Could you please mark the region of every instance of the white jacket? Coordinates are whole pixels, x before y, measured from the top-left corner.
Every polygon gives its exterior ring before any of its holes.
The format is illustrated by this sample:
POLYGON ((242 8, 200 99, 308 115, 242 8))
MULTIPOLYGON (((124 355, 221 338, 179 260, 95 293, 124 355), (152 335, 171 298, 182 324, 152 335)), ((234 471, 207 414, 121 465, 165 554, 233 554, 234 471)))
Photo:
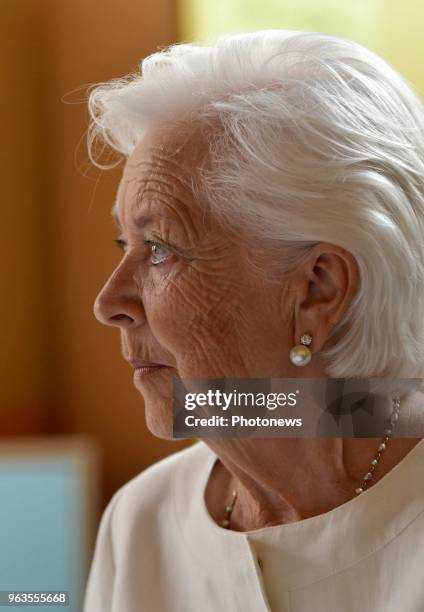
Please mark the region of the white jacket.
POLYGON ((211 518, 204 503, 203 491, 217 456, 201 441, 156 463, 117 491, 103 514, 86 592, 84 612, 315 612, 424 612, 424 439, 398 465, 361 495, 329 512, 297 522, 246 532, 234 532, 218 526, 211 518))

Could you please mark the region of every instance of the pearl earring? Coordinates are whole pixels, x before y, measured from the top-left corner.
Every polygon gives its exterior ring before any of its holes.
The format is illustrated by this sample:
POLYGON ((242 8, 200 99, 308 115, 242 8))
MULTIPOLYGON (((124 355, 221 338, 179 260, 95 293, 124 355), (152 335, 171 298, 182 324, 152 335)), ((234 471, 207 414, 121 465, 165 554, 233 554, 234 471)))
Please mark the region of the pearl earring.
POLYGON ((308 333, 306 333, 301 336, 300 340, 300 344, 293 347, 290 352, 290 359, 294 365, 301 366, 305 366, 310 362, 312 354, 308 347, 312 341, 312 336, 308 333))

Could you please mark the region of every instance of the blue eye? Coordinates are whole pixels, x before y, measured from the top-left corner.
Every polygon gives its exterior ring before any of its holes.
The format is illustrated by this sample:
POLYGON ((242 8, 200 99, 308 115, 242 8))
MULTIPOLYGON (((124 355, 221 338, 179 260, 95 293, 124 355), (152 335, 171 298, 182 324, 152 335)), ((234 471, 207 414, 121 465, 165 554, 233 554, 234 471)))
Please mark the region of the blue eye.
MULTIPOLYGON (((145 244, 149 245, 150 251, 150 261, 152 265, 158 265, 165 262, 170 256, 172 254, 170 250, 160 243, 150 240, 146 240, 145 244)), ((118 248, 125 252, 126 252, 128 245, 126 241, 120 238, 118 239, 113 239, 118 248)))
POLYGON ((150 245, 151 249, 151 255, 150 260, 153 265, 158 265, 165 262, 169 257, 171 253, 168 249, 159 243, 154 241, 146 240, 146 244, 150 245))

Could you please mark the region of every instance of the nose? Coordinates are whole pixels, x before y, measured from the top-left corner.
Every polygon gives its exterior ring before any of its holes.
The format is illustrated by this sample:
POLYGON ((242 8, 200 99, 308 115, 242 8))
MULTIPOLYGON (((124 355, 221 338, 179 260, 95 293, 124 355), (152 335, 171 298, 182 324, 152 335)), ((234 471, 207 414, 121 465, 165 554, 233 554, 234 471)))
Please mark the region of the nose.
POLYGON ((123 266, 119 266, 113 273, 107 281, 97 296, 93 306, 93 312, 98 321, 104 324, 124 328, 136 327, 145 323, 145 315, 140 292, 140 284, 134 282, 134 274, 129 271, 127 273, 123 266))

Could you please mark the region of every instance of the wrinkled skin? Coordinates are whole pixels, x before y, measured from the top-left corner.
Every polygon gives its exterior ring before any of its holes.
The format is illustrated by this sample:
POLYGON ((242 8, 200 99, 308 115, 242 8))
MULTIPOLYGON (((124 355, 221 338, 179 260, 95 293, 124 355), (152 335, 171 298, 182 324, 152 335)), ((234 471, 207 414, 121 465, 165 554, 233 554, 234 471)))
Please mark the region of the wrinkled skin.
MULTIPOLYGON (((358 270, 353 255, 333 244, 319 243, 310 251, 308 259, 290 280, 281 275, 280 282, 270 281, 265 260, 262 275, 253 274, 247 256, 254 260, 261 242, 253 235, 244 241, 231 240, 215 215, 206 215, 190 190, 190 172, 204 152, 200 138, 193 136, 186 141, 177 134, 156 132, 145 137, 127 160, 118 192, 117 212, 122 238, 128 244, 123 257, 99 294, 94 305, 95 316, 103 323, 120 327, 123 356, 167 365, 135 382, 145 401, 146 421, 152 433, 159 437, 172 438, 172 378, 213 378, 326 377, 325 370, 316 352, 322 348, 332 329, 343 315, 358 288, 358 270), (299 369, 290 362, 289 351, 306 330, 313 336, 311 363, 299 369), (145 241, 158 241, 163 246, 153 246, 145 241), (142 227, 135 222, 141 218, 145 219, 142 227)), ((240 531, 293 521, 324 512, 350 499, 379 443, 379 439, 229 439, 205 438, 206 442, 220 458, 210 477, 205 496, 209 513, 218 522, 222 520, 225 503, 230 501, 232 488, 238 489, 237 503, 232 514, 232 528, 240 531)), ((391 453, 380 468, 379 477, 396 464, 419 440, 399 439, 391 442, 391 453)))
MULTIPOLYGON (((162 437, 172 437, 171 380, 175 373, 182 378, 196 377, 215 378, 233 377, 250 378, 299 376, 299 369, 291 364, 288 355, 300 334, 312 328, 313 312, 303 316, 297 328, 292 320, 295 296, 289 295, 289 287, 282 276, 280 284, 268 281, 266 267, 262 277, 253 274, 247 258, 252 258, 259 247, 259 239, 252 237, 248 248, 231 240, 211 214, 205 216, 190 190, 190 167, 199 157, 200 144, 194 136, 181 148, 181 139, 164 134, 147 136, 127 160, 117 195, 119 222, 122 228, 121 236, 128 244, 124 257, 96 299, 94 311, 100 322, 120 326, 124 358, 140 356, 146 361, 164 364, 170 367, 143 378, 137 383, 145 399, 147 422, 153 433, 162 437), (152 246, 145 240, 156 240, 165 244, 152 257, 152 246), (136 227, 136 219, 152 217, 150 222, 142 228, 136 227)), ((313 363, 301 373, 306 376, 324 375, 319 363, 313 363)), ((321 334, 314 334, 314 351, 322 343, 325 333, 324 327, 321 334)), ((306 275, 298 292, 298 299, 304 299, 308 281, 306 275)), ((336 291, 336 286, 325 290, 336 291)))

